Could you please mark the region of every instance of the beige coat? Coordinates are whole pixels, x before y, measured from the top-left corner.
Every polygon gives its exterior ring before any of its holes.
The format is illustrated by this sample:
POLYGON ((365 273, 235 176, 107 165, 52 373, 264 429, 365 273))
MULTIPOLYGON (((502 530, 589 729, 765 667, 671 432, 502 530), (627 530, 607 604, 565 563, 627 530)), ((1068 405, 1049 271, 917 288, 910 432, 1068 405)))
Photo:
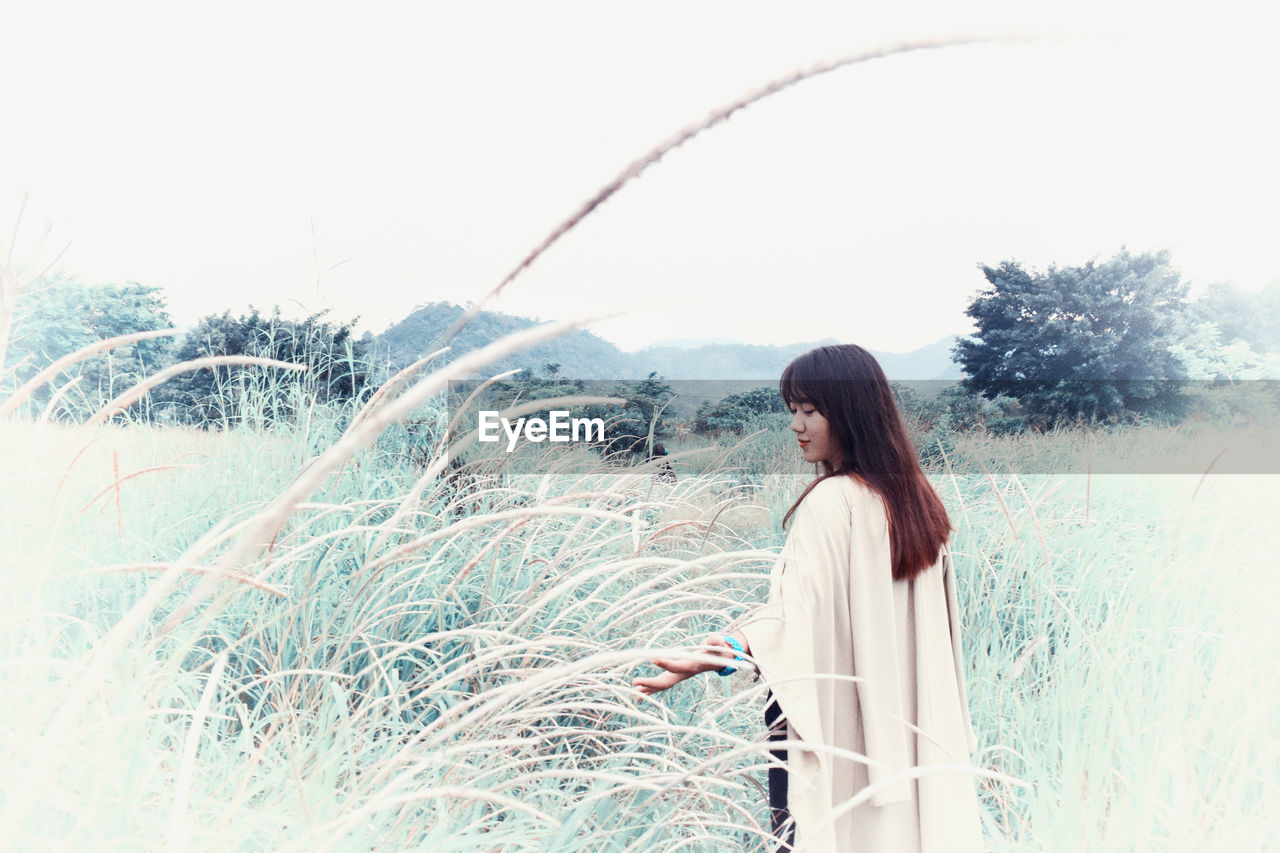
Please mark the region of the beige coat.
POLYGON ((981 851, 983 846, 973 774, 960 769, 928 769, 930 765, 969 765, 969 753, 976 749, 962 677, 958 607, 949 551, 945 547, 936 564, 910 581, 893 581, 886 516, 880 496, 854 479, 842 476, 823 480, 807 496, 791 519, 790 532, 773 574, 770 600, 742 626, 751 654, 788 720, 788 737, 814 746, 813 750, 792 747, 788 753, 789 808, 796 824, 797 849, 812 851, 981 851), (861 794, 861 804, 840 809, 861 794))

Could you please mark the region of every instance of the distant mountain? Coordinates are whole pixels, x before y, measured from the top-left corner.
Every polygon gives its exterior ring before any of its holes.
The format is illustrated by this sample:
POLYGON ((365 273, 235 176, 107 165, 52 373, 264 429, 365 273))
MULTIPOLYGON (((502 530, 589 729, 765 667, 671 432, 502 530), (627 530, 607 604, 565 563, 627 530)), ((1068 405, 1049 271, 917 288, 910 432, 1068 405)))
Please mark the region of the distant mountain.
MULTIPOLYGON (((669 380, 748 380, 775 381, 792 358, 817 346, 836 343, 831 339, 780 346, 737 343, 715 338, 691 347, 698 339, 668 341, 630 353, 586 330, 574 330, 546 343, 508 357, 486 370, 486 375, 513 368, 527 368, 542 376, 547 364, 557 364, 559 375, 569 378, 592 379, 642 379, 654 371, 669 380)), ((423 305, 373 339, 372 349, 394 369, 403 367, 440 345, 434 341, 463 314, 464 308, 443 301, 423 305)), ((958 379, 961 371, 949 355, 955 336, 949 336, 929 345, 906 353, 873 352, 891 379, 958 379)), ((538 324, 536 320, 483 310, 451 342, 450 359, 488 344, 503 336, 538 324)))
MULTIPOLYGON (((690 349, 684 349, 669 345, 649 347, 631 354, 636 360, 637 376, 645 376, 649 370, 655 370, 668 379, 776 379, 793 358, 815 347, 839 343, 831 338, 782 346, 742 344, 709 344, 690 349)), ((957 336, 952 335, 910 352, 896 353, 871 350, 891 380, 952 380, 961 378, 960 366, 952 360, 950 351, 957 336)))
POLYGON ((656 371, 667 379, 776 379, 788 363, 797 356, 815 347, 836 342, 829 339, 781 346, 737 343, 729 344, 709 344, 690 349, 668 346, 647 347, 631 354, 635 361, 636 368, 645 372, 656 371))
MULTIPOLYGON (((546 364, 559 364, 559 373, 567 378, 604 379, 632 376, 629 357, 613 344, 586 330, 574 329, 552 340, 506 357, 485 369, 487 375, 515 368, 528 368, 541 375, 546 364)), ((374 338, 372 350, 394 370, 402 368, 441 346, 437 340, 466 310, 448 302, 436 302, 421 306, 374 338)), ((449 343, 448 360, 485 346, 506 335, 537 325, 534 319, 481 310, 449 343)))
POLYGON ((958 335, 949 335, 931 344, 906 353, 891 353, 872 350, 873 353, 890 379, 903 380, 959 380, 962 376, 960 365, 952 360, 951 349, 957 339, 958 335))

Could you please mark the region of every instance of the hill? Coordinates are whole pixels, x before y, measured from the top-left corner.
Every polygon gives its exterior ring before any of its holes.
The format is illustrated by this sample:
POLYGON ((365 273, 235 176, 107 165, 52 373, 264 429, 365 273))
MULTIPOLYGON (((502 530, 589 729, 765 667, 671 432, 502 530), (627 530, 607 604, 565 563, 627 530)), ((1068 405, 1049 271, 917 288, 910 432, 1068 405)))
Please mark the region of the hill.
MULTIPOLYGON (((778 346, 727 342, 723 339, 688 347, 697 341, 673 341, 628 353, 590 331, 574 330, 552 341, 513 355, 494 365, 490 372, 525 367, 542 376, 546 364, 558 364, 561 377, 588 379, 642 378, 655 371, 668 380, 746 380, 775 381, 789 361, 813 347, 837 342, 829 339, 778 346)), ((440 345, 434 342, 464 313, 464 308, 444 301, 423 305, 373 339, 372 350, 394 369, 402 368, 440 345)), ((959 367, 951 360, 950 349, 956 336, 948 336, 932 344, 903 354, 872 350, 891 379, 959 379, 959 367)), ((459 334, 452 344, 451 358, 479 348, 506 334, 537 325, 533 319, 482 310, 459 334)))
MULTIPOLYGON (((630 360, 615 345, 586 330, 573 330, 555 339, 510 356, 492 365, 489 372, 495 373, 514 368, 528 368, 541 375, 545 364, 559 364, 561 374, 567 377, 586 379, 605 379, 630 376, 630 360)), ((420 307, 373 339, 372 350, 394 370, 402 368, 442 345, 436 341, 464 312, 465 308, 446 302, 435 302, 420 307)), ((449 344, 451 348, 448 358, 452 359, 487 345, 504 336, 539 324, 534 319, 483 310, 465 326, 449 344)))

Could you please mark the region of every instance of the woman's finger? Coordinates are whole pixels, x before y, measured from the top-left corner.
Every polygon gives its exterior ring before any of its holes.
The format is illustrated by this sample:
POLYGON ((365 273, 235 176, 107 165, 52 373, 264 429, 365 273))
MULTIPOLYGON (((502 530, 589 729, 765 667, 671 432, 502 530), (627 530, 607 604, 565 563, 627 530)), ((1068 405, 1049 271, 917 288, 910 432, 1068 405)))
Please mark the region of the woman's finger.
POLYGON ((644 694, 649 695, 667 689, 687 677, 679 674, 668 672, 658 676, 634 679, 632 684, 644 694))
POLYGON ((700 673, 708 669, 708 665, 693 660, 683 659, 662 659, 654 661, 654 664, 671 673, 680 674, 686 676, 700 673))

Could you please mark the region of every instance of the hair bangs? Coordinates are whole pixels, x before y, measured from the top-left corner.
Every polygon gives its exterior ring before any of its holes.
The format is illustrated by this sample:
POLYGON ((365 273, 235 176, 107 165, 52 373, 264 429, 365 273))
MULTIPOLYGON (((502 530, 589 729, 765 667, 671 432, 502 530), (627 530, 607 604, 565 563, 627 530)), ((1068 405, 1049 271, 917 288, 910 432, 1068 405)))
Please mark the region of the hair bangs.
POLYGON ((787 365, 782 374, 779 385, 779 390, 785 404, 789 406, 804 403, 811 403, 825 413, 827 400, 820 383, 812 370, 814 359, 800 356, 787 365))

